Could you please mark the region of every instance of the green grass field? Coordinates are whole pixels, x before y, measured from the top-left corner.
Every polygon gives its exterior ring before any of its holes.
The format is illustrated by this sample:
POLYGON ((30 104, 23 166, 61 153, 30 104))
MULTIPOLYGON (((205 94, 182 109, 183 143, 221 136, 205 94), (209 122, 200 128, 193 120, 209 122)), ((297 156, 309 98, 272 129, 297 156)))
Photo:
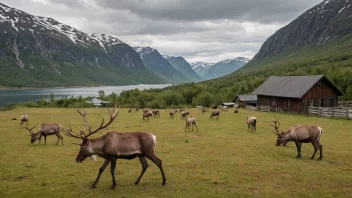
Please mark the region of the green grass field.
MULTIPOLYGON (((142 121, 142 112, 129 114, 126 109, 121 109, 119 115, 108 128, 126 132, 135 131, 151 132, 157 136, 156 155, 162 159, 167 181, 166 186, 161 187, 161 175, 157 166, 148 160, 149 167, 138 186, 132 185, 140 174, 141 168, 139 160, 118 160, 116 175, 118 186, 111 191, 111 177, 109 168, 104 172, 96 189, 89 189, 90 184, 94 181, 103 160, 99 157, 97 164, 88 158, 80 165, 74 161, 80 147, 70 144, 79 140, 64 136, 64 145, 55 145, 57 140, 56 136, 48 136, 47 145, 35 143, 31 145, 28 131, 19 128, 19 120, 12 121, 11 118, 19 118, 21 114, 26 113, 30 115, 30 127, 38 122, 57 122, 66 127, 72 126, 73 131, 77 131, 84 128, 83 121, 75 109, 34 109, 21 108, 13 110, 0 112, 0 197, 137 197, 275 197, 352 197, 352 121, 301 116, 240 110, 239 115, 228 112, 221 112, 219 121, 209 119, 209 113, 203 116, 199 109, 189 109, 193 116, 197 118, 199 132, 184 132, 185 121, 179 119, 178 115, 173 120, 168 117, 168 110, 161 110, 161 118, 151 119, 150 123, 142 121), (324 156, 323 160, 310 160, 313 150, 312 144, 302 144, 302 159, 295 159, 296 151, 294 143, 289 143, 287 147, 275 146, 276 138, 271 132, 269 124, 273 118, 279 118, 283 130, 296 123, 305 123, 316 124, 324 129, 321 141, 324 156), (257 116, 258 122, 256 135, 246 131, 245 115, 257 116)), ((107 109, 87 109, 87 121, 94 126, 99 124, 103 116, 107 119, 107 109)), ((97 137, 102 135, 103 131, 92 136, 97 137)))

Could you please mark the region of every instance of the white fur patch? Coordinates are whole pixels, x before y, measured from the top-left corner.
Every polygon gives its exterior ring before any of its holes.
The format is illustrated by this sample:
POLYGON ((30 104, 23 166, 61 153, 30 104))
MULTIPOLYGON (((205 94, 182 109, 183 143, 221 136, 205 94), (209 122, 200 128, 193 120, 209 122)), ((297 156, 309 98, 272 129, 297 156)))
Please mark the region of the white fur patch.
POLYGON ((95 155, 91 155, 90 158, 95 162, 97 162, 97 160, 95 155))
POLYGON ((152 134, 151 134, 154 141, 154 147, 156 144, 156 136, 152 134))

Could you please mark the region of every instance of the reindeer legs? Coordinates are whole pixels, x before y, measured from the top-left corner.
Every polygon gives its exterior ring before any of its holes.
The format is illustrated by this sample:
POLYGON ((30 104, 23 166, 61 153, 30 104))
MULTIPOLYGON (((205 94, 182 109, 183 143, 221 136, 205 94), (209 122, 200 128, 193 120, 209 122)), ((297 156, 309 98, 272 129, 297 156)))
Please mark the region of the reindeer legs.
POLYGON ((148 164, 144 156, 143 155, 139 155, 141 156, 138 156, 140 161, 142 165, 142 171, 140 175, 135 183, 135 185, 137 185, 144 174, 148 167, 148 164))
POLYGON ((166 179, 163 169, 162 165, 162 161, 158 158, 154 155, 156 154, 151 154, 153 155, 146 155, 146 157, 155 163, 159 168, 161 172, 162 176, 162 185, 163 187, 166 183, 166 179))
POLYGON ((106 167, 107 167, 111 160, 109 159, 105 159, 101 167, 100 167, 98 175, 95 181, 92 183, 91 188, 95 188, 98 183, 99 180, 101 175, 104 171, 106 167))
POLYGON ((116 163, 117 159, 115 158, 111 160, 111 169, 112 181, 113 183, 111 189, 114 189, 116 186, 115 173, 116 163))
POLYGON ((323 146, 319 143, 321 142, 317 142, 320 152, 320 157, 317 159, 321 160, 323 156, 322 155, 322 148, 323 146))
POLYGON ((300 158, 301 156, 301 145, 300 144, 302 143, 296 142, 295 143, 297 148, 298 154, 296 158, 300 158))

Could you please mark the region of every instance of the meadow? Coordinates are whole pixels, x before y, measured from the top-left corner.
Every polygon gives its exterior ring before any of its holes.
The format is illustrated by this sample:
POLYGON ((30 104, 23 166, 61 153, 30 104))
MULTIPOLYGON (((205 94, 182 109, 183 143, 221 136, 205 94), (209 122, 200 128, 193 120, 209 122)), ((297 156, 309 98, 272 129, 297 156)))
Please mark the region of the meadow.
MULTIPOLYGON (((176 114, 174 119, 169 119, 168 110, 160 110, 161 118, 152 118, 150 122, 142 121, 142 112, 128 114, 128 109, 121 109, 116 119, 108 128, 123 132, 140 131, 150 132, 157 136, 155 153, 162 161, 167 180, 165 186, 161 187, 161 175, 157 166, 148 160, 149 166, 139 185, 132 185, 140 174, 141 168, 139 160, 118 160, 116 170, 117 187, 111 191, 111 177, 109 167, 104 172, 96 189, 89 189, 90 184, 94 181, 103 160, 99 157, 97 164, 88 158, 83 163, 77 164, 75 159, 80 147, 71 143, 81 143, 76 139, 64 135, 64 146, 59 143, 56 147, 57 136, 48 136, 46 145, 36 142, 31 145, 28 131, 19 127, 19 116, 25 113, 30 116, 29 126, 44 122, 48 123, 56 122, 66 127, 72 126, 74 132, 84 129, 83 120, 74 108, 16 108, 10 111, 0 111, 0 197, 130 197, 275 197, 352 197, 352 121, 331 119, 288 114, 259 112, 240 109, 238 115, 231 112, 221 112, 219 121, 209 119, 209 112, 203 116, 200 109, 190 109, 191 114, 197 118, 199 131, 184 132, 185 122, 176 114), (317 160, 319 152, 314 160, 309 159, 313 152, 312 144, 302 144, 302 159, 296 159, 297 151, 293 142, 284 147, 275 146, 276 138, 269 124, 273 118, 281 121, 281 129, 286 129, 295 123, 306 123, 315 124, 325 129, 320 141, 323 146, 323 160, 317 160), (245 120, 247 115, 258 117, 257 130, 255 134, 248 132, 245 120)), ((98 125, 103 117, 108 118, 107 108, 88 108, 87 113, 88 122, 94 127, 98 125)), ((105 130, 92 135, 92 138, 101 136, 105 130)))

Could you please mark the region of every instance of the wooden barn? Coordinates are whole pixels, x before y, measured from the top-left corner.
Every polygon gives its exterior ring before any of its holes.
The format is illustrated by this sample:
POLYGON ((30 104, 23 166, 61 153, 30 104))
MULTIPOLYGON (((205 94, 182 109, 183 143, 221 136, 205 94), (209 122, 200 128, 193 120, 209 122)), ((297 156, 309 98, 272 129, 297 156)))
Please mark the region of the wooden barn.
POLYGON ((257 95, 237 95, 233 100, 233 102, 238 104, 240 108, 241 107, 245 107, 247 105, 254 106, 254 108, 257 104, 257 95))
POLYGON ((309 106, 320 107, 327 107, 338 106, 338 96, 342 96, 343 94, 328 78, 323 75, 316 75, 312 76, 271 76, 261 85, 251 93, 257 95, 258 100, 257 102, 258 106, 270 106, 270 111, 272 111, 302 113, 307 113, 309 106))

